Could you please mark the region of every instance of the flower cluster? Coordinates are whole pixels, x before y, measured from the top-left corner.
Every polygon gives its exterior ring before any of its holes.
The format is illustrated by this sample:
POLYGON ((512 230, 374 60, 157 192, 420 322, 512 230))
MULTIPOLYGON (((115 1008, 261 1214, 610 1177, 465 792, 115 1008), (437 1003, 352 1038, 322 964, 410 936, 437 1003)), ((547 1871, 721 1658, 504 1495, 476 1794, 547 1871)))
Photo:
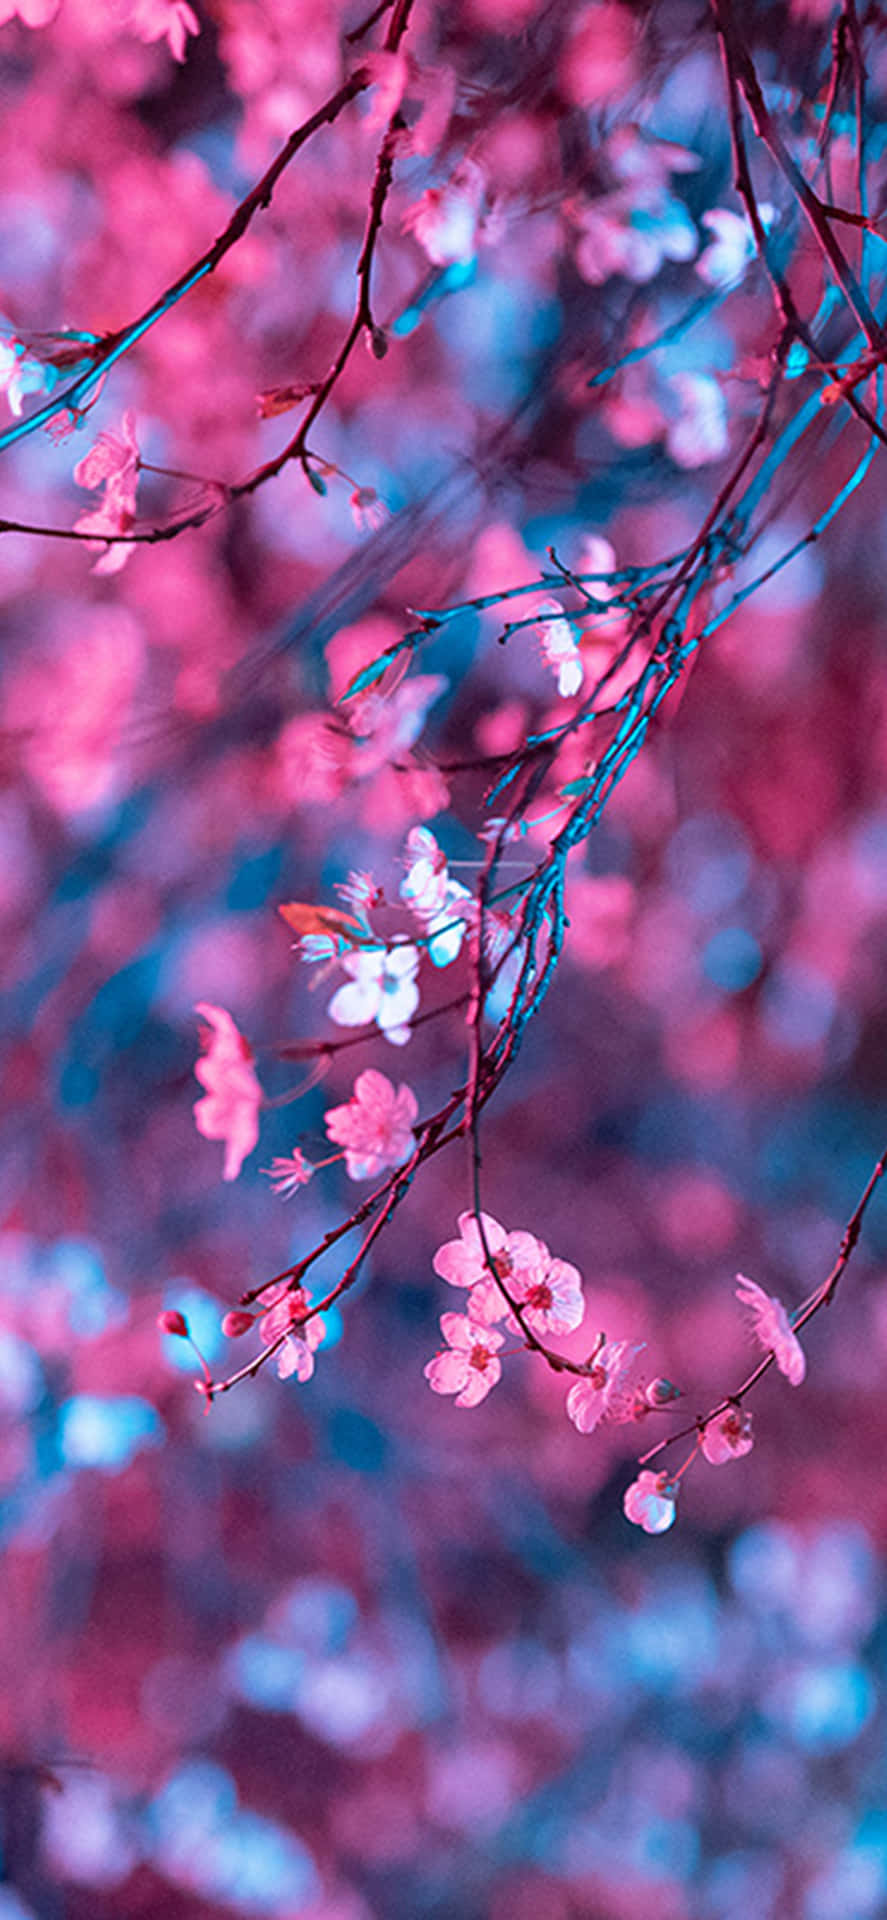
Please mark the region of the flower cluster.
POLYGON ((459 1238, 443 1244, 433 1258, 434 1269, 448 1284, 469 1290, 467 1314, 444 1314, 440 1326, 448 1345, 461 1355, 458 1367, 450 1354, 439 1354, 424 1370, 434 1391, 457 1394, 457 1405, 476 1405, 501 1377, 501 1363, 495 1356, 504 1339, 495 1324, 503 1320, 508 1331, 519 1337, 530 1333, 538 1339, 572 1332, 582 1323, 585 1307, 580 1273, 569 1263, 553 1256, 544 1242, 525 1230, 507 1231, 491 1215, 466 1211, 458 1217, 459 1238))

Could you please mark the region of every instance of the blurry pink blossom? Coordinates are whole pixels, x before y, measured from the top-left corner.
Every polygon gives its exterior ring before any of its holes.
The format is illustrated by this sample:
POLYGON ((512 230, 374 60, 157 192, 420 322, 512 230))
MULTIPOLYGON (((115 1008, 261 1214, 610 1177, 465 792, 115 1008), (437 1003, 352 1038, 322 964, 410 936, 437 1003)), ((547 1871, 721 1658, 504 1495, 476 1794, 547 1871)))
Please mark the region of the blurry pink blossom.
POLYGON ((39 28, 49 23, 59 10, 60 0, 0 0, 0 27, 17 18, 29 28, 39 28))
POLYGON ((769 1295, 753 1281, 738 1273, 736 1296, 751 1312, 754 1333, 761 1346, 772 1353, 779 1371, 796 1387, 804 1381, 806 1370, 806 1359, 802 1348, 791 1327, 786 1309, 779 1299, 769 1295))
POLYGON ((456 1394, 456 1405, 472 1407, 480 1403, 501 1377, 501 1363, 495 1352, 503 1345, 503 1335, 489 1327, 481 1328, 467 1316, 454 1313, 445 1313, 440 1320, 441 1329, 451 1351, 441 1352, 424 1367, 424 1373, 434 1392, 441 1394, 456 1394))
POLYGON ((419 964, 419 954, 414 946, 404 943, 386 947, 371 948, 347 954, 341 963, 351 979, 334 994, 327 1010, 330 1018, 337 1024, 349 1027, 375 1023, 390 1042, 397 1045, 405 1045, 410 1037, 409 1022, 419 1003, 419 992, 414 980, 419 964))
POLYGON ((475 162, 466 159, 445 186, 427 190, 418 203, 409 209, 402 222, 403 230, 413 233, 433 265, 442 266, 470 262, 476 255, 478 230, 486 184, 483 172, 475 162))
POLYGON ((373 92, 365 122, 367 130, 383 130, 400 106, 409 75, 408 63, 404 54, 378 51, 368 55, 363 62, 370 76, 370 84, 373 92))
POLYGON ((200 22, 192 7, 184 0, 133 0, 127 23, 138 36, 147 43, 165 39, 172 57, 179 63, 185 62, 187 37, 200 33, 200 22))
POLYGON ((314 1165, 306 1159, 300 1149, 296 1148, 290 1156, 273 1156, 271 1167, 260 1170, 271 1178, 272 1192, 284 1198, 292 1197, 299 1188, 309 1183, 315 1171, 314 1165))
POLYGON ((350 496, 350 504, 353 520, 359 532, 370 532, 379 530, 390 517, 390 511, 373 486, 362 486, 355 489, 350 496))
POLYGON ((601 284, 615 274, 642 285, 652 280, 667 260, 684 262, 693 258, 699 245, 696 228, 684 204, 660 186, 643 183, 617 189, 590 202, 573 202, 567 207, 580 234, 576 247, 576 265, 583 278, 592 285, 601 284))
POLYGON ((606 1418, 623 1420, 632 1416, 634 1404, 633 1379, 640 1354, 644 1351, 644 1344, 621 1340, 604 1344, 595 1356, 588 1377, 575 1380, 567 1395, 566 1410, 569 1418, 581 1433, 590 1433, 606 1418))
POLYGON ((355 778, 365 778, 391 762, 403 759, 422 732, 430 705, 445 691, 450 682, 443 675, 413 675, 406 678, 389 695, 373 691, 359 696, 349 703, 348 723, 357 743, 353 750, 351 770, 355 778))
POLYGON ((196 1063, 194 1072, 207 1093, 193 1105, 197 1130, 207 1139, 224 1141, 226 1145, 223 1179, 230 1182, 238 1176, 244 1159, 256 1146, 259 1134, 258 1111, 263 1099, 262 1090, 253 1069, 251 1050, 229 1014, 223 1009, 207 1003, 197 1003, 196 1012, 208 1025, 209 1031, 201 1035, 208 1050, 196 1063))
MULTIPOLYGON (((73 478, 79 486, 91 489, 104 487, 104 496, 98 507, 79 516, 74 525, 76 532, 95 534, 100 541, 103 535, 118 535, 128 533, 134 524, 140 455, 135 433, 135 416, 129 411, 124 414, 121 433, 106 429, 100 432, 95 443, 74 467, 73 478)), ((133 549, 124 544, 115 544, 108 547, 93 569, 95 573, 108 574, 117 573, 123 566, 133 549)))
MULTIPOLYGON (((711 243, 695 263, 695 270, 703 281, 712 288, 730 288, 741 279, 756 251, 754 235, 746 217, 728 209, 714 208, 702 213, 701 223, 712 235, 711 243)), ((774 214, 773 207, 765 203, 759 208, 765 228, 771 224, 774 214)))
POLYGON ((28 357, 22 343, 14 337, 0 338, 0 391, 5 392, 11 412, 16 416, 21 416, 24 397, 29 393, 43 391, 46 370, 38 362, 28 357))
POLYGON ((736 1406, 731 1406, 724 1414, 708 1423, 703 1430, 701 1446, 704 1457, 712 1464, 719 1465, 748 1453, 754 1445, 751 1415, 736 1406))
POLYGON ((726 405, 718 382, 711 375, 681 373, 670 376, 666 384, 677 398, 679 410, 677 416, 669 422, 666 433, 666 444, 673 461, 687 469, 693 469, 721 458, 727 450, 728 442, 726 405))
POLYGON ((628 94, 636 79, 636 48, 640 31, 640 22, 627 7, 616 0, 594 0, 575 15, 560 70, 560 81, 567 99, 575 106, 587 108, 628 94))
POLYGON ((388 1166, 399 1166, 408 1158, 415 1144, 413 1126, 418 1114, 418 1103, 410 1087, 403 1082, 396 1090, 385 1074, 368 1068, 356 1078, 352 1099, 348 1103, 327 1111, 324 1116, 328 1135, 335 1142, 345 1147, 346 1171, 352 1180, 371 1178, 388 1166))
POLYGON ((677 1484, 669 1482, 667 1474, 644 1470, 629 1487, 624 1496, 623 1507, 626 1518, 650 1534, 662 1534, 671 1527, 676 1517, 677 1484))

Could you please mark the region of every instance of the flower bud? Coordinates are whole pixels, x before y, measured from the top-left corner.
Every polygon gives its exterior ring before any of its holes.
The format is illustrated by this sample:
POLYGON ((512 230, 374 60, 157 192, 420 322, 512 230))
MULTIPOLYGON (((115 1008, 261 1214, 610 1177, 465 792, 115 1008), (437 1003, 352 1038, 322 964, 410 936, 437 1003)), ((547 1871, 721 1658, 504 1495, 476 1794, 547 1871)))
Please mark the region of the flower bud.
POLYGON ((188 1339, 190 1335, 186 1319, 179 1310, 169 1309, 160 1313, 157 1318, 157 1324, 160 1331, 165 1334, 172 1335, 188 1339))
POLYGON ((651 1408, 657 1408, 665 1406, 682 1396, 682 1390, 663 1377, 657 1377, 644 1389, 647 1405, 651 1408))
POLYGON ((254 1323, 254 1316, 249 1312, 242 1310, 233 1310, 226 1313, 222 1322, 222 1331, 227 1337, 235 1338, 249 1331, 254 1323))

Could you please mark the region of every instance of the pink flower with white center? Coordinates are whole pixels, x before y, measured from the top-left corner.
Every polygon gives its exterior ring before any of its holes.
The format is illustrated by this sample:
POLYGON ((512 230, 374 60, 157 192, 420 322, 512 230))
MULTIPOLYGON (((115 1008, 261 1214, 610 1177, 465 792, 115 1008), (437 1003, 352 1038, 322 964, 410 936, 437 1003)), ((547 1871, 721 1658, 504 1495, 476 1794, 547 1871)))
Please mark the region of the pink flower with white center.
POLYGON ((772 1353, 779 1371, 796 1387, 804 1381, 806 1370, 806 1359, 801 1345, 792 1329, 785 1307, 777 1297, 770 1296, 755 1282, 738 1273, 736 1296, 751 1312, 754 1333, 761 1346, 772 1353))
POLYGON ((352 1180, 371 1178, 389 1166, 399 1166, 408 1158, 415 1144, 413 1126, 418 1114, 418 1104, 412 1089, 403 1082, 396 1090, 386 1075, 373 1069, 367 1069, 356 1078, 352 1099, 348 1103, 327 1111, 324 1117, 328 1135, 334 1142, 345 1147, 346 1172, 352 1180))
POLYGON ((262 1090, 253 1068, 251 1050, 229 1014, 223 1009, 207 1003, 198 1003, 195 1010, 210 1028, 201 1035, 207 1052, 195 1065, 195 1074, 207 1093, 193 1105, 197 1128, 203 1137, 213 1140, 222 1139, 226 1145, 223 1179, 230 1182, 238 1176, 244 1159, 256 1146, 259 1134, 258 1112, 263 1100, 262 1090))
MULTIPOLYGON (((458 1218, 459 1239, 445 1243, 434 1255, 433 1266, 436 1273, 450 1284, 473 1289, 469 1306, 473 1318, 486 1323, 502 1317, 508 1311, 507 1304, 487 1266, 478 1222, 473 1212, 465 1211, 458 1218)), ((509 1234, 492 1216, 482 1212, 481 1218, 488 1249, 497 1274, 511 1293, 514 1276, 520 1269, 536 1267, 548 1251, 533 1235, 521 1230, 509 1234)))
MULTIPOLYGON (((581 1276, 577 1269, 569 1263, 551 1256, 543 1243, 539 1243, 539 1257, 529 1268, 521 1267, 516 1270, 508 1287, 512 1297, 520 1304, 526 1324, 538 1335, 552 1334, 561 1335, 571 1332, 581 1324, 585 1309, 581 1276)), ((519 1324, 512 1316, 507 1323, 516 1333, 522 1331, 519 1324)))
POLYGON ((419 955, 414 945, 396 943, 390 948, 371 948, 347 954, 342 961, 343 968, 350 977, 349 981, 337 990, 327 1009, 330 1018, 337 1024, 350 1027, 374 1023, 393 1045, 405 1045, 410 1037, 409 1020, 419 1004, 419 992, 414 980, 419 964, 419 955))
POLYGON ((187 0, 135 0, 129 18, 129 25, 146 44, 165 39, 172 57, 179 63, 184 62, 188 37, 200 33, 200 21, 187 0))
POLYGON ((469 919, 474 919, 474 904, 469 890, 449 876, 446 859, 434 836, 427 828, 411 828, 407 842, 408 871, 400 887, 400 894, 410 907, 428 936, 428 955, 436 967, 446 966, 458 957, 469 919), (470 902, 468 909, 461 906, 462 902, 470 902))
POLYGON ((259 1322, 260 1337, 267 1347, 284 1337, 277 1364, 278 1376, 282 1379, 295 1375, 301 1383, 310 1379, 314 1370, 314 1353, 325 1337, 326 1327, 322 1315, 304 1317, 311 1300, 311 1293, 301 1288, 292 1289, 286 1281, 280 1281, 264 1295, 265 1309, 259 1322))
POLYGON ((657 1473, 645 1469, 629 1487, 624 1495, 623 1508, 626 1518, 649 1534, 662 1534, 672 1526, 676 1517, 677 1483, 669 1482, 667 1472, 657 1473))
POLYGON ((440 1325, 450 1351, 442 1351, 424 1367, 424 1375, 435 1392, 441 1394, 456 1394, 456 1405, 472 1407, 480 1403, 501 1377, 501 1362, 495 1355, 503 1343, 503 1335, 489 1327, 480 1327, 467 1316, 454 1313, 441 1315, 440 1325))
POLYGON ((570 697, 580 692, 583 682, 583 668, 575 630, 558 602, 551 600, 541 602, 536 610, 537 616, 536 629, 546 663, 557 671, 559 692, 562 697, 570 697))
POLYGON ((580 1433, 589 1434, 606 1418, 621 1422, 633 1418, 635 1410, 635 1377, 638 1359, 645 1349, 645 1344, 622 1340, 603 1343, 594 1357, 588 1377, 575 1380, 567 1395, 566 1412, 580 1433))
POLYGON ((309 1183, 315 1171, 314 1165, 308 1161, 299 1149, 295 1149, 290 1156, 274 1156, 271 1167, 260 1170, 271 1178, 272 1192, 285 1199, 293 1196, 299 1188, 309 1183))
POLYGON ((46 370, 34 360, 28 357, 22 342, 12 337, 0 340, 0 391, 5 392, 11 412, 17 417, 22 415, 24 397, 29 393, 43 391, 46 370))
POLYGON ((478 231, 485 192, 485 177, 479 165, 466 159, 445 186, 428 190, 416 205, 409 209, 402 222, 403 231, 412 232, 433 265, 440 266, 471 262, 476 256, 478 231))
MULTIPOLYGON (((128 412, 123 415, 121 434, 103 429, 92 447, 75 466, 73 476, 77 484, 85 488, 104 487, 103 497, 98 507, 79 516, 74 525, 75 532, 95 534, 100 545, 103 536, 127 534, 134 524, 140 453, 136 439, 134 414, 128 412)), ((118 572, 126 562, 132 550, 128 545, 120 543, 107 546, 92 571, 106 575, 118 572)))
POLYGON ((751 1415, 745 1412, 739 1406, 732 1406, 722 1415, 707 1423, 702 1435, 701 1446, 704 1457, 713 1465, 723 1464, 730 1460, 744 1456, 752 1449, 754 1442, 751 1415))

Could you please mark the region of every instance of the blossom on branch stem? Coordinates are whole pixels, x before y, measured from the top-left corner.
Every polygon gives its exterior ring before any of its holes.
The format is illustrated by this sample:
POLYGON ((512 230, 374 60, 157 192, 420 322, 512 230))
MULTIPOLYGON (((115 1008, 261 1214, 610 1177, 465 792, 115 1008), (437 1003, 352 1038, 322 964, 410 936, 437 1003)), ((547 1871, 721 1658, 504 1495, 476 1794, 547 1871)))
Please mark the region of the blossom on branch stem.
MULTIPOLYGON (((123 416, 120 434, 108 429, 100 431, 95 443, 75 466, 73 476, 78 485, 86 489, 104 488, 103 498, 98 507, 79 516, 73 525, 76 532, 96 535, 100 545, 102 535, 119 535, 128 533, 134 524, 140 452, 135 435, 135 417, 128 411, 123 416)), ((126 544, 108 544, 92 571, 106 575, 120 571, 132 551, 126 544)))
POLYGON ((311 1293, 302 1288, 293 1288, 285 1279, 268 1290, 265 1296, 265 1309, 259 1322, 259 1333, 265 1345, 271 1345, 285 1335, 277 1361, 278 1376, 282 1379, 294 1376, 302 1383, 310 1379, 314 1371, 314 1353, 325 1337, 326 1325, 321 1315, 305 1316, 311 1300, 311 1293))
POLYGON ((644 1470, 629 1487, 624 1495, 623 1508, 626 1518, 650 1534, 659 1534, 668 1530, 673 1524, 676 1517, 677 1483, 670 1482, 667 1474, 644 1470))
POLYGON ((442 1351, 422 1369, 434 1392, 441 1394, 456 1394, 456 1405, 472 1407, 479 1404, 501 1377, 501 1362, 496 1355, 503 1342, 504 1335, 489 1327, 481 1327, 468 1316, 455 1313, 441 1315, 440 1326, 451 1351, 442 1351))
POLYGON ((355 1081, 353 1095, 349 1102, 326 1112, 324 1118, 329 1138, 345 1148, 346 1171, 352 1180, 371 1178, 387 1167, 400 1165, 407 1159, 414 1146, 413 1124, 418 1116, 418 1104, 412 1089, 403 1082, 396 1090, 385 1074, 368 1068, 355 1081))
POLYGON ((449 876, 446 859, 432 833, 424 827, 413 827, 408 836, 406 854, 409 868, 400 888, 401 898, 407 902, 426 934, 428 956, 436 967, 446 966, 458 957, 467 926, 476 919, 476 909, 469 890, 449 876))
POLYGON ((731 1406, 724 1414, 706 1424, 701 1437, 701 1450, 708 1463, 715 1465, 723 1464, 732 1459, 742 1457, 752 1449, 754 1441, 751 1415, 738 1406, 731 1406))
MULTIPOLYGON (((548 1334, 563 1335, 574 1330, 581 1324, 585 1309, 581 1276, 578 1270, 568 1262, 552 1257, 543 1242, 537 1242, 538 1253, 531 1265, 519 1267, 512 1275, 510 1291, 522 1310, 522 1317, 531 1330, 542 1337, 548 1334)), ((507 1323, 514 1332, 521 1332, 520 1323, 511 1315, 507 1323)))
POLYGON ((793 1331, 784 1305, 777 1297, 769 1296, 757 1283, 737 1273, 736 1297, 750 1310, 754 1333, 762 1347, 771 1352, 780 1372, 796 1387, 804 1381, 806 1370, 806 1359, 801 1345, 793 1331))
POLYGON ((208 1025, 202 1036, 206 1050, 195 1066, 195 1075, 207 1092, 193 1105, 197 1130, 207 1139, 225 1141, 226 1148, 223 1179, 233 1181, 239 1174, 243 1161, 255 1148, 259 1136, 258 1112, 263 1100, 262 1090, 253 1068, 251 1050, 229 1014, 223 1009, 207 1003, 198 1003, 195 1010, 208 1025))
POLYGON ((633 1417, 635 1404, 634 1377, 639 1357, 644 1350, 645 1344, 623 1340, 604 1343, 595 1355, 587 1378, 577 1379, 567 1392, 566 1413, 580 1433, 590 1434, 605 1419, 624 1421, 633 1417))
POLYGON ((362 1026, 375 1022, 386 1038, 394 1045, 405 1045, 410 1037, 409 1021, 419 1004, 419 992, 414 980, 419 964, 419 955, 415 947, 407 943, 394 943, 391 948, 380 947, 347 954, 341 963, 350 977, 349 982, 337 990, 327 1009, 330 1017, 336 1024, 348 1027, 362 1026))

